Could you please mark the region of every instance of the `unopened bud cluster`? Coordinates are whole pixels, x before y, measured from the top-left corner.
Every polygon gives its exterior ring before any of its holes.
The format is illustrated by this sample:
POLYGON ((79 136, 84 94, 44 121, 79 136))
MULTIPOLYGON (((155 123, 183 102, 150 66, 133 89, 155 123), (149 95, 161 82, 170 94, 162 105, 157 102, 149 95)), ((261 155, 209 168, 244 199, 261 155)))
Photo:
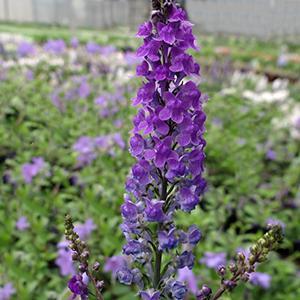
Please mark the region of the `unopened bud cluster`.
POLYGON ((75 296, 80 296, 82 300, 88 299, 89 290, 88 289, 88 281, 90 280, 92 283, 96 292, 96 300, 102 300, 101 290, 103 289, 104 283, 100 278, 100 262, 95 262, 90 271, 89 264, 89 260, 90 254, 87 246, 85 242, 80 239, 78 234, 74 231, 74 227, 73 222, 71 216, 66 215, 65 220, 65 235, 66 239, 70 242, 69 247, 73 252, 72 256, 72 260, 78 264, 79 273, 71 278, 68 285, 69 288, 75 296), (88 280, 83 280, 85 276, 88 280))

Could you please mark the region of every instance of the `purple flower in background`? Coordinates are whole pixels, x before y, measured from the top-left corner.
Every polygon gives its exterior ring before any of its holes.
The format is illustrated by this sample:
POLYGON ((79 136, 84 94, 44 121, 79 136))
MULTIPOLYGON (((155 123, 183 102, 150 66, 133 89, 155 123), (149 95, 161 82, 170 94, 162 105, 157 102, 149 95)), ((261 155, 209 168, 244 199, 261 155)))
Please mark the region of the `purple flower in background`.
POLYGON ((276 160, 277 156, 277 154, 274 150, 270 149, 266 152, 266 157, 268 160, 272 160, 272 161, 276 160))
POLYGON ((262 287, 263 289, 267 289, 271 286, 271 282, 272 278, 269 274, 257 272, 252 272, 254 273, 250 273, 249 282, 254 285, 262 287))
MULTIPOLYGON (((192 269, 195 258, 192 252, 193 247, 201 240, 201 231, 193 225, 186 231, 177 229, 174 216, 179 211, 191 212, 199 203, 206 187, 206 183, 203 177, 204 169, 204 150, 206 143, 203 137, 206 117, 202 107, 204 97, 194 82, 186 76, 199 75, 200 67, 186 51, 190 48, 196 48, 195 39, 192 33, 192 24, 188 22, 184 11, 176 6, 173 1, 164 1, 163 8, 153 11, 152 20, 141 25, 136 36, 143 38, 144 42, 137 50, 137 56, 143 60, 137 67, 137 75, 143 77, 143 82, 132 102, 134 106, 139 106, 138 112, 133 121, 134 125, 130 142, 130 152, 136 160, 127 179, 125 201, 121 209, 123 220, 121 227, 126 238, 126 244, 123 248, 123 253, 133 259, 141 270, 145 277, 142 295, 148 300, 153 296, 149 291, 160 292, 161 298, 184 299, 187 291, 184 283, 173 280, 177 273, 178 269, 192 269), (162 279, 161 276, 163 264, 168 266, 162 279), (166 252, 173 258, 169 261, 164 256, 166 252)), ((129 278, 128 271, 122 275, 121 281, 127 284, 135 282, 129 278)))
POLYGON ((63 241, 59 243, 57 247, 58 247, 57 257, 55 261, 56 265, 58 266, 60 270, 60 274, 63 276, 74 275, 75 273, 75 269, 72 258, 73 251, 68 247, 69 245, 70 244, 66 241, 63 241))
POLYGON ((22 41, 18 46, 17 51, 18 56, 20 57, 24 57, 28 56, 36 54, 35 53, 35 48, 33 44, 31 43, 26 41, 22 41))
POLYGON ((226 253, 222 252, 217 253, 211 252, 205 252, 204 256, 200 261, 200 263, 205 264, 207 267, 216 269, 221 265, 226 265, 226 253))
POLYGON ((89 54, 99 54, 101 50, 101 46, 94 42, 90 41, 86 44, 86 49, 89 54))
POLYGON ((88 288, 86 284, 85 284, 83 280, 83 276, 78 274, 78 275, 73 276, 70 280, 68 284, 69 289, 70 289, 74 296, 74 297, 79 296, 80 296, 82 300, 84 300, 88 299, 88 288))
POLYGON ((59 39, 57 40, 49 40, 45 43, 44 48, 45 51, 55 55, 60 55, 64 53, 66 48, 65 42, 63 40, 59 39))
POLYGON ((95 146, 94 139, 90 137, 86 136, 81 136, 73 146, 73 150, 77 152, 78 154, 77 160, 79 165, 86 165, 91 163, 97 156, 95 152, 95 146))
POLYGON ((34 79, 34 74, 32 70, 27 70, 25 74, 25 76, 26 80, 31 81, 34 79))
POLYGON ((88 83, 87 84, 86 80, 83 80, 79 87, 78 91, 78 95, 79 97, 84 99, 88 97, 89 96, 91 91, 90 92, 90 87, 88 83))
POLYGON ((71 47, 76 49, 76 47, 77 49, 79 45, 79 41, 77 37, 72 37, 70 43, 71 47))
POLYGON ((30 227, 30 224, 29 224, 26 216, 21 216, 17 221, 15 227, 16 225, 16 228, 20 231, 24 231, 30 227))
POLYGON ((122 149, 125 149, 126 144, 125 143, 123 139, 121 134, 120 133, 116 133, 113 135, 113 139, 116 144, 122 149))
POLYGON ((87 240, 92 232, 96 229, 96 225, 94 223, 92 219, 88 219, 82 224, 78 224, 74 226, 74 231, 78 234, 80 239, 83 240, 87 240))
POLYGON ((132 65, 136 65, 142 62, 141 58, 137 56, 134 52, 126 52, 124 56, 125 60, 130 67, 132 65))
POLYGON ((32 159, 32 163, 26 163, 22 165, 22 175, 25 182, 26 183, 28 184, 32 182, 32 179, 36 176, 43 170, 46 165, 44 159, 41 157, 36 157, 32 159))
POLYGON ((12 283, 7 283, 2 287, 0 287, 0 300, 9 300, 16 292, 16 290, 14 288, 12 283))
POLYGON ((117 276, 117 272, 122 269, 127 267, 127 260, 123 257, 125 256, 118 255, 120 256, 113 256, 107 259, 103 269, 105 273, 106 272, 111 272, 114 278, 115 277, 117 276))
POLYGON ((197 284, 198 280, 192 270, 191 271, 188 267, 184 267, 186 268, 179 269, 177 279, 178 281, 186 283, 188 289, 192 294, 196 295, 198 290, 197 284))

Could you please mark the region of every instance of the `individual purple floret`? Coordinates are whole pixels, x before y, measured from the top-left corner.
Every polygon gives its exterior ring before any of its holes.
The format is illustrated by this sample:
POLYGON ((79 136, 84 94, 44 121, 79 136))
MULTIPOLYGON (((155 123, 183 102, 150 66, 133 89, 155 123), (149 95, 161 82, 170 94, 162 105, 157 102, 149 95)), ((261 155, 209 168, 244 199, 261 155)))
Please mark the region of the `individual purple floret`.
POLYGON ((13 286, 12 283, 7 283, 2 287, 0 287, 0 300, 9 300, 16 292, 16 291, 13 286))
MULTIPOLYGON (((160 293, 162 298, 183 299, 187 291, 185 284, 175 280, 178 269, 192 269, 195 258, 191 250, 201 240, 201 232, 195 225, 184 231, 178 229, 173 218, 177 211, 191 212, 198 205, 206 187, 206 183, 203 177, 205 156, 204 149, 206 144, 204 137, 206 116, 202 108, 204 98, 195 83, 191 80, 189 76, 199 76, 200 67, 186 51, 190 48, 197 49, 191 23, 187 21, 186 13, 175 5, 173 1, 153 1, 154 9, 151 20, 140 26, 137 36, 143 38, 144 42, 137 51, 137 56, 143 60, 137 68, 137 75, 143 77, 143 83, 132 103, 139 108, 133 121, 134 125, 130 142, 130 152, 136 159, 126 183, 125 201, 121 208, 124 223, 120 225, 127 240, 122 252, 133 259, 147 278, 144 282, 145 288, 160 293), (171 260, 164 259, 164 253, 171 255, 171 260)), ((135 282, 129 278, 131 270, 125 269, 120 279, 127 284, 135 282)), ((152 294, 140 294, 151 300, 152 294)))
POLYGON ((26 216, 22 216, 17 220, 16 224, 16 228, 20 231, 24 231, 30 227, 30 225, 26 216))
POLYGON ((250 274, 249 281, 251 284, 262 287, 264 289, 268 289, 271 285, 271 281, 272 277, 268 274, 259 272, 254 272, 250 274))
POLYGON ((86 284, 83 280, 83 276, 78 274, 79 275, 74 275, 70 280, 68 284, 69 289, 70 289, 73 294, 73 299, 74 299, 78 296, 82 297, 81 298, 81 300, 85 300, 88 299, 88 288, 86 284))
POLYGON ((22 173, 24 181, 28 184, 32 182, 32 179, 42 171, 46 165, 44 159, 41 157, 36 157, 32 159, 32 163, 27 163, 23 164, 22 169, 22 173))

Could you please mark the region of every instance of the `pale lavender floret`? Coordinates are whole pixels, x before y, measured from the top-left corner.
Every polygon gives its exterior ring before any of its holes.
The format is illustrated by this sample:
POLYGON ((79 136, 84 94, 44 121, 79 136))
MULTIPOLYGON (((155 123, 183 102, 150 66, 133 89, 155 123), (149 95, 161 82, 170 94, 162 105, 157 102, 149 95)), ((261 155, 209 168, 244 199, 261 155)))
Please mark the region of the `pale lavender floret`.
POLYGON ((254 272, 250 274, 249 281, 251 284, 262 287, 263 289, 267 289, 270 288, 271 284, 272 277, 268 274, 259 272, 254 272))
POLYGON ((39 174, 44 168, 46 164, 45 163, 44 159, 41 157, 36 157, 32 159, 32 163, 26 163, 22 165, 22 175, 24 180, 27 184, 31 183, 33 178, 39 174))
POLYGON ((0 287, 0 300, 7 300, 11 299, 11 298, 16 292, 15 288, 14 288, 12 283, 8 282, 10 283, 6 283, 3 287, 0 287))
POLYGON ((205 264, 207 267, 216 269, 221 265, 226 265, 226 253, 222 252, 217 253, 213 252, 206 252, 205 251, 204 256, 201 260, 200 258, 200 263, 205 264))
POLYGON ((77 223, 74 227, 74 231, 78 234, 80 239, 83 240, 87 240, 91 234, 96 228, 96 226, 93 220, 92 219, 88 219, 84 222, 86 223, 78 224, 77 223))
POLYGON ((276 160, 277 156, 277 154, 274 150, 270 149, 268 149, 268 151, 266 153, 266 157, 268 160, 272 160, 272 161, 276 160))
POLYGON ((197 284, 198 280, 193 271, 188 268, 189 267, 185 267, 183 268, 178 270, 178 274, 177 279, 178 281, 186 283, 188 289, 192 294, 196 295, 198 290, 197 284))
POLYGON ((120 255, 116 256, 113 256, 107 259, 103 268, 104 272, 111 272, 113 277, 115 277, 117 276, 117 272, 122 269, 127 267, 128 265, 127 261, 124 256, 120 255))
POLYGON ((66 241, 61 241, 57 246, 58 248, 57 257, 55 261, 56 265, 58 266, 60 270, 60 274, 63 276, 75 275, 76 272, 75 269, 72 258, 73 251, 68 247, 69 243, 66 241))
POLYGON ((26 216, 21 216, 17 221, 15 227, 16 225, 16 228, 20 231, 24 231, 30 227, 30 225, 26 216))

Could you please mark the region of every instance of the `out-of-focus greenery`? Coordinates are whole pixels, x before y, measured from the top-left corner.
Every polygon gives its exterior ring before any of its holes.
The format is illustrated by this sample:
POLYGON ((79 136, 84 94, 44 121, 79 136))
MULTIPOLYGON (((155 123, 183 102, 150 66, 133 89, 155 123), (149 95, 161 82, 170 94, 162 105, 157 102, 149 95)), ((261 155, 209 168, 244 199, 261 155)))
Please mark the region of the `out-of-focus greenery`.
MULTIPOLYGON (((116 45, 119 49, 115 58, 109 61, 98 59, 100 55, 87 55, 84 47, 77 48, 79 69, 71 68, 69 53, 59 56, 65 63, 61 65, 49 60, 32 65, 22 65, 11 49, 4 61, 13 60, 16 65, 1 67, 0 96, 0 229, 0 286, 6 282, 12 282, 17 291, 13 299, 63 299, 66 295, 66 277, 61 277, 55 262, 57 255, 57 245, 63 238, 63 222, 65 213, 70 213, 80 223, 91 217, 97 227, 88 240, 93 256, 103 263, 106 258, 121 253, 123 238, 118 227, 121 221, 119 206, 123 202, 124 182, 133 161, 127 150, 115 146, 114 153, 101 152, 91 164, 80 168, 76 164, 77 155, 71 146, 82 136, 94 137, 119 132, 127 143, 131 126, 131 119, 137 110, 129 105, 140 81, 136 79, 122 80, 133 73, 134 66, 127 66, 121 50, 134 49, 137 43, 132 34, 124 30, 101 32, 82 30, 75 34, 82 43, 92 40, 103 45, 116 45), (92 90, 88 97, 65 102, 65 110, 59 110, 51 101, 51 93, 60 88, 61 98, 74 82, 76 76, 84 76, 92 90), (21 171, 22 165, 31 161, 32 157, 43 157, 46 163, 46 173, 35 176, 31 184, 25 184, 21 171), (93 101, 101 95, 113 94, 121 90, 124 101, 115 103, 117 109, 112 115, 105 117, 93 101), (14 225, 20 216, 27 216, 31 228, 19 232, 14 225), (26 78, 28 70, 32 71, 33 79, 26 78), (123 123, 120 127, 116 126, 116 121, 123 123)), ((300 298, 299 256, 300 242, 299 215, 300 195, 300 141, 290 134, 291 125, 284 128, 276 125, 289 118, 290 110, 286 110, 282 102, 252 101, 243 95, 245 90, 256 91, 257 82, 262 78, 232 80, 232 71, 237 64, 244 63, 252 65, 254 59, 259 62, 261 71, 270 67, 275 73, 285 71, 295 77, 300 71, 299 65, 287 64, 282 71, 276 64, 281 45, 277 42, 269 43, 243 39, 230 38, 198 37, 203 49, 197 56, 201 61, 211 62, 208 68, 203 69, 202 93, 208 93, 210 99, 204 107, 207 114, 207 179, 210 185, 200 207, 189 216, 178 215, 178 222, 184 226, 194 223, 201 227, 204 237, 197 249, 197 261, 194 272, 199 276, 199 286, 205 283, 216 289, 219 280, 214 271, 197 262, 206 251, 227 253, 228 262, 240 247, 246 248, 264 232, 269 218, 285 223, 286 238, 278 251, 272 254, 269 261, 261 265, 258 270, 272 276, 271 287, 267 290, 244 283, 231 294, 226 294, 222 300, 255 299, 292 300, 300 298), (220 58, 217 48, 221 46, 230 48, 230 68, 224 70, 224 57, 220 58), (276 158, 271 160, 266 156, 269 149, 276 153, 276 158), (213 74, 212 64, 218 69, 218 75, 213 74), (230 93, 224 91, 234 88, 230 93)), ((26 27, 21 32, 40 43, 49 39, 62 38, 68 43, 72 35, 65 29, 57 29, 26 27)), ((135 293, 111 280, 110 274, 103 274, 106 283, 104 299, 133 299, 135 293)), ((282 101, 297 104, 299 85, 291 83, 283 89, 291 94, 282 101)), ((1 25, 0 30, 12 33, 20 33, 20 26, 1 25)), ((271 83, 267 83, 259 93, 272 90, 271 83)), ((300 46, 288 44, 290 51, 299 51, 300 46)))

